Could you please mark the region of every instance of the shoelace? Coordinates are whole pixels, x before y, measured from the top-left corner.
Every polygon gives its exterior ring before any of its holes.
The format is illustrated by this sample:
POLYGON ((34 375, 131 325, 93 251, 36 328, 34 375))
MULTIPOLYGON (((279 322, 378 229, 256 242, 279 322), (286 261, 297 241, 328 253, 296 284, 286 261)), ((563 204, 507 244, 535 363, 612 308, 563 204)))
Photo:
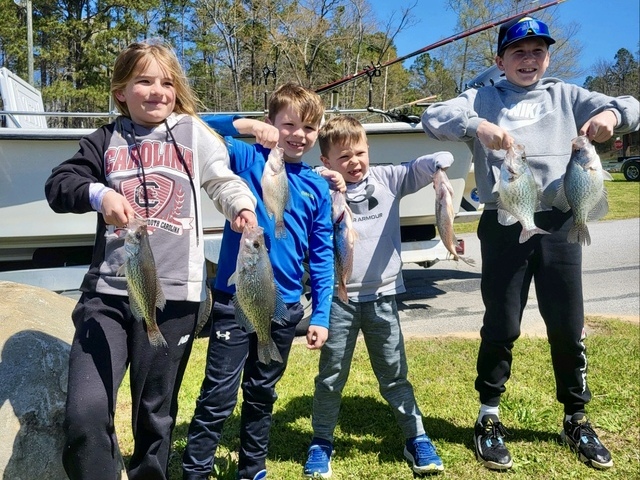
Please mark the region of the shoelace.
POLYGON ((416 451, 415 455, 419 459, 424 460, 433 457, 435 454, 435 449, 431 442, 427 440, 419 441, 414 443, 416 451))
POLYGON ((499 441, 500 438, 508 435, 509 433, 502 423, 495 423, 490 421, 486 425, 484 429, 491 439, 496 439, 499 441))
POLYGON ((591 426, 590 422, 586 422, 582 424, 578 423, 573 431, 573 437, 578 441, 583 437, 587 438, 587 443, 592 443, 598 445, 599 443, 597 440, 597 435, 591 426))
POLYGON ((328 456, 324 449, 319 446, 315 445, 309 449, 309 461, 314 462, 325 462, 328 460, 328 456))

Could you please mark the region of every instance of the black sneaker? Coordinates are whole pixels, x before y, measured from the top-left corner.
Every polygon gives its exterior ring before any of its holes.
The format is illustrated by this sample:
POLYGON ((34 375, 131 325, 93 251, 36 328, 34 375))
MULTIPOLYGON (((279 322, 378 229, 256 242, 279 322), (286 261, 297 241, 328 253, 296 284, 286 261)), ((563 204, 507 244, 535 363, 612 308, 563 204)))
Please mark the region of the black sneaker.
POLYGON ((607 469, 613 466, 613 462, 610 453, 607 449, 600 441, 584 413, 577 413, 572 416, 570 420, 564 422, 564 428, 561 434, 561 439, 570 446, 571 450, 577 453, 579 459, 583 462, 595 468, 602 469, 607 469))
POLYGON ((509 434, 496 415, 487 414, 483 416, 480 423, 476 423, 474 431, 474 443, 477 460, 483 464, 486 468, 494 470, 505 470, 511 468, 513 463, 510 453, 504 444, 503 437, 509 434))

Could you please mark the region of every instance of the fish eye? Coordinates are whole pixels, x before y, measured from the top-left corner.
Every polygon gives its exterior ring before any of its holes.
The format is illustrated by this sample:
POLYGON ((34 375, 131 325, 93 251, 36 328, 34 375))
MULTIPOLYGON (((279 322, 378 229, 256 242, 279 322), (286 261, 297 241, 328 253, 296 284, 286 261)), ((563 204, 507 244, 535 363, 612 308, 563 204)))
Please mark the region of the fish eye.
POLYGON ((260 247, 260 243, 258 241, 254 241, 253 243, 253 247, 257 249, 260 247))

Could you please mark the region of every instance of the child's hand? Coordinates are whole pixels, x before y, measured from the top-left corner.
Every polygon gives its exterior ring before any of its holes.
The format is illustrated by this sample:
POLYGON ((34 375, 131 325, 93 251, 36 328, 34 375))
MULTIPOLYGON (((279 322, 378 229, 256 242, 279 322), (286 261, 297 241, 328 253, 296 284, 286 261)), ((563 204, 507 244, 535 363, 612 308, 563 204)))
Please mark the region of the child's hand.
POLYGON ((242 134, 251 135, 255 137, 257 143, 269 149, 275 148, 279 139, 279 130, 274 126, 259 120, 241 117, 234 120, 233 124, 237 131, 242 134))
POLYGON ((594 116, 585 123, 578 133, 581 135, 586 135, 589 139, 589 140, 601 143, 611 138, 614 132, 614 129, 617 124, 617 118, 613 111, 609 110, 606 110, 594 116))
POLYGON ((306 337, 307 341, 307 349, 319 349, 323 346, 326 341, 328 337, 328 329, 324 327, 318 326, 309 326, 306 337))
POLYGON ((477 136, 481 143, 486 147, 492 150, 507 150, 514 144, 514 140, 506 130, 488 121, 483 121, 479 126, 477 130, 477 136))
POLYGON ((276 147, 279 139, 279 130, 274 126, 260 121, 256 121, 252 127, 252 134, 255 138, 256 142, 268 149, 272 149, 276 147))
POLYGON ((232 230, 239 233, 243 232, 245 226, 257 226, 257 219, 255 214, 252 210, 244 209, 239 212, 239 213, 234 220, 230 225, 232 230))
POLYGON ((339 172, 332 170, 326 169, 322 169, 319 173, 329 184, 330 189, 339 191, 343 193, 346 192, 346 183, 343 177, 339 172))
POLYGON ((114 190, 110 190, 104 194, 102 201, 100 210, 106 223, 120 228, 124 228, 128 225, 129 221, 135 217, 134 211, 127 199, 122 195, 114 190))

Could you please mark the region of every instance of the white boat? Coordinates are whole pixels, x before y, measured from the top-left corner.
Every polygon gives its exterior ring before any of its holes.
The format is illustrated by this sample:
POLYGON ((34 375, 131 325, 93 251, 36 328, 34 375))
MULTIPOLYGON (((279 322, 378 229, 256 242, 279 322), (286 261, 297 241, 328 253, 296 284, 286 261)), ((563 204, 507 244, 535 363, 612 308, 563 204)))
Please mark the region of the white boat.
MULTIPOLYGON (((0 279, 39 286, 55 291, 76 290, 86 270, 94 239, 96 214, 56 214, 49 207, 44 196, 44 184, 52 169, 77 151, 79 139, 94 130, 47 128, 45 115, 38 91, 5 69, 0 69, 0 85, 4 107, 0 115, 0 160, 0 279)), ((407 162, 421 155, 443 150, 451 151, 456 161, 447 172, 456 193, 454 198, 459 222, 478 218, 480 205, 474 200, 471 152, 464 143, 435 141, 427 137, 418 123, 365 123, 369 142, 371 164, 407 162)), ((401 205, 402 260, 427 266, 448 256, 435 231, 435 197, 433 188, 427 187, 402 199, 401 205)), ((210 202, 203 202, 206 256, 212 267, 217 263, 224 219, 210 202)), ((305 158, 311 165, 320 165, 318 145, 305 158)))

